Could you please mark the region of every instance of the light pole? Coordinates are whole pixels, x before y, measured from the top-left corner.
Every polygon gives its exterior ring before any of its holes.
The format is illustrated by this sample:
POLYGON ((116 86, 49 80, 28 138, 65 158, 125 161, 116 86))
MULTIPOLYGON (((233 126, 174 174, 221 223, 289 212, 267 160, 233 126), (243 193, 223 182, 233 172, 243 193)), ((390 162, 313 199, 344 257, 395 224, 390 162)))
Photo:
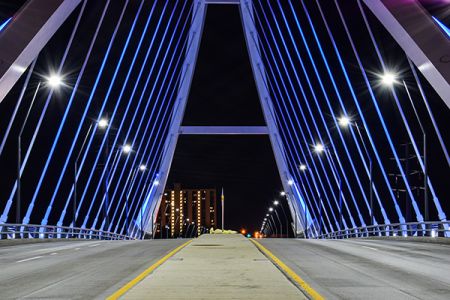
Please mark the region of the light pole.
POLYGON ((16 197, 17 195, 16 212, 16 223, 19 224, 21 223, 20 217, 21 219, 21 169, 22 165, 21 156, 22 156, 21 151, 21 137, 25 127, 27 121, 35 100, 41 84, 40 80, 35 91, 30 105, 25 118, 23 122, 18 136, 17 151, 17 192, 16 197))
MULTIPOLYGON (((304 230, 305 239, 308 238, 308 234, 307 230, 308 226, 307 215, 307 206, 305 200, 304 201, 304 221, 305 225, 304 230)), ((308 167, 304 164, 300 164, 299 168, 301 172, 306 172, 307 168, 308 167)))
POLYGON ((428 188, 428 173, 427 152, 427 143, 426 132, 424 127, 418 115, 416 108, 412 99, 408 88, 404 80, 402 80, 404 86, 414 111, 415 115, 417 119, 423 135, 423 156, 424 163, 423 161, 424 169, 424 213, 424 217, 425 221, 429 221, 429 209, 428 188))
POLYGON ((274 200, 273 204, 276 206, 278 206, 278 204, 280 204, 282 211, 286 221, 286 236, 287 238, 289 234, 287 233, 289 232, 288 227, 289 229, 288 223, 288 219, 284 209, 283 204, 278 201, 279 200, 274 200))
POLYGON ((329 150, 322 145, 322 144, 319 143, 314 146, 314 151, 318 154, 325 152, 325 153, 329 160, 334 172, 338 178, 339 192, 339 230, 342 230, 343 221, 342 204, 342 183, 341 178, 337 169, 331 156, 332 154, 329 150))
POLYGON ((278 222, 280 226, 280 235, 282 238, 283 234, 283 228, 282 223, 277 212, 276 207, 274 210, 276 216, 278 220, 278 222))

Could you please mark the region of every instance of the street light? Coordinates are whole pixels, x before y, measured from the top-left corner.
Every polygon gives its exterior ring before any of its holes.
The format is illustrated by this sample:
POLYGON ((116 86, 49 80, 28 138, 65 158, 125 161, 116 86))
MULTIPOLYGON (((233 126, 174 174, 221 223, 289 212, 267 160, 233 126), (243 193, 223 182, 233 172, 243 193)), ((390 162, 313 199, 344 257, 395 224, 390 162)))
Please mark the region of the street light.
POLYGON ((106 128, 108 125, 108 120, 105 118, 103 118, 98 121, 98 126, 102 129, 106 128))
POLYGON ((305 171, 307 168, 307 166, 305 164, 301 164, 299 167, 299 168, 301 171, 305 171))
POLYGON ((50 87, 55 88, 59 87, 62 83, 62 77, 57 74, 51 74, 47 79, 47 83, 50 87))
POLYGON ((269 212, 272 212, 274 210, 273 207, 269 207, 269 212))
POLYGON ((314 150, 316 153, 320 153, 324 151, 325 150, 324 146, 320 143, 318 143, 314 146, 314 150))
MULTIPOLYGON (((22 161, 21 137, 23 132, 29 116, 37 95, 39 91, 41 84, 40 80, 35 91, 30 105, 18 135, 17 152, 17 188, 16 219, 16 223, 20 223, 21 207, 21 175, 22 161)), ((56 75, 52 75, 46 78, 47 84, 53 88, 57 88, 58 86, 62 84, 62 78, 56 75)))
POLYGON ((380 75, 382 84, 387 86, 391 86, 396 82, 396 78, 397 76, 393 73, 388 71, 386 72, 381 76, 380 75))
POLYGON ((294 183, 295 182, 291 179, 289 180, 288 181, 288 185, 293 185, 294 183))
POLYGON ((281 192, 280 193, 281 196, 286 196, 286 192, 283 191, 281 192))
POLYGON ((147 168, 145 164, 141 164, 139 167, 140 171, 145 171, 147 168))
POLYGON ((338 123, 341 127, 345 128, 349 126, 351 123, 351 122, 350 118, 346 117, 347 116, 343 116, 339 118, 338 119, 338 123))
POLYGON ((122 148, 123 152, 126 154, 130 153, 132 149, 130 145, 129 144, 125 144, 122 148))

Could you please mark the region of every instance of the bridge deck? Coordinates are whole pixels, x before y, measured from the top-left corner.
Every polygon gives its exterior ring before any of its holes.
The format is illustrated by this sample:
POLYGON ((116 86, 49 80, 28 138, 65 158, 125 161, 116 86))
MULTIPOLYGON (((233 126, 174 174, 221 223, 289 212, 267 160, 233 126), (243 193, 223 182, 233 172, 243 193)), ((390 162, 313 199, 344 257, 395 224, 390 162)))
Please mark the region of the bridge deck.
POLYGON ((247 239, 240 235, 204 235, 194 241, 175 255, 126 293, 123 299, 287 299, 306 299, 303 293, 295 286, 247 239))
POLYGON ((283 239, 263 239, 258 241, 286 264, 323 296, 327 299, 450 299, 450 244, 435 244, 420 242, 389 240, 305 240, 283 239))

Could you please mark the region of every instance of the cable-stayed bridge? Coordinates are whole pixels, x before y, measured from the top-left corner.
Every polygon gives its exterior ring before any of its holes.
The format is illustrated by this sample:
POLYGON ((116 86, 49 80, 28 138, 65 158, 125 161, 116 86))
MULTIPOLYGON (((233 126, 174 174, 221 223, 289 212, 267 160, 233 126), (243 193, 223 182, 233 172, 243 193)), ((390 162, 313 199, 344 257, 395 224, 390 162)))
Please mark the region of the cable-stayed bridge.
MULTIPOLYGON (((448 223, 450 159, 447 148, 449 141, 446 125, 450 108, 449 29, 417 0, 406 4, 400 1, 258 1, 242 0, 144 1, 30 0, 0 28, 0 101, 2 118, 0 156, 2 165, 0 230, 2 240, 90 239, 129 240, 153 238, 158 228, 157 215, 180 135, 261 135, 269 138, 283 188, 282 196, 289 210, 289 228, 298 239, 387 238, 387 242, 355 245, 373 251, 386 251, 397 238, 445 241, 450 235, 448 223), (183 126, 183 120, 195 71, 208 6, 234 5, 238 8, 252 72, 265 122, 264 126, 183 126)), ((269 212, 262 220, 260 232, 269 236, 275 234, 278 224, 269 212)), ((265 242, 283 256, 282 246, 265 242)), ((320 241, 312 241, 304 247, 320 247, 320 241)), ((167 249, 180 243, 166 242, 167 249)), ((411 252, 419 251, 411 241, 411 252)))

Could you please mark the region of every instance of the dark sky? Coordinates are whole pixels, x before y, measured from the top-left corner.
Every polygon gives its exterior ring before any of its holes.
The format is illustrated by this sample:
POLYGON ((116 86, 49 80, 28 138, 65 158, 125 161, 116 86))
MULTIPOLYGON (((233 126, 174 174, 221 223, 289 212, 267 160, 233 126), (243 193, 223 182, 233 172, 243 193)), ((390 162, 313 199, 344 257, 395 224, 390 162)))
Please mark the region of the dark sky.
MULTIPOLYGON (((266 210, 281 189, 281 184, 268 137, 254 136, 182 136, 179 140, 168 184, 179 182, 187 186, 224 188, 226 196, 226 227, 235 229, 246 228, 252 230, 258 230, 266 210)), ((247 52, 238 7, 231 5, 212 5, 208 7, 203 35, 196 68, 183 125, 264 125, 263 118, 247 52)))

